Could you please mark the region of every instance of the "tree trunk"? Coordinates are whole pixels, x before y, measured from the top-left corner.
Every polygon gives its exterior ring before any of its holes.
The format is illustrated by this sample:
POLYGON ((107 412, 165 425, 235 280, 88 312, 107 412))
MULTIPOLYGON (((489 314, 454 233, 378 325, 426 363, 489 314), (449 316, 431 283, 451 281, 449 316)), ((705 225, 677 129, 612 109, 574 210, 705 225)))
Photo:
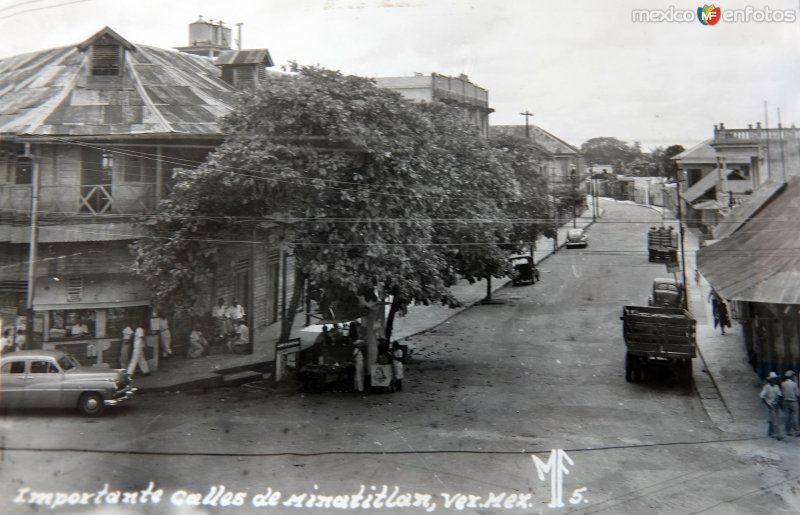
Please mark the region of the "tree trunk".
POLYGON ((393 331, 393 325, 396 313, 399 311, 402 306, 397 296, 394 296, 387 317, 385 331, 385 337, 388 342, 391 342, 391 339, 393 331))
POLYGON ((486 279, 487 283, 486 297, 485 300, 487 302, 492 300, 492 278, 490 274, 486 279))
POLYGON ((279 341, 284 342, 289 340, 291 333, 296 313, 303 295, 303 291, 305 286, 306 275, 301 271, 299 266, 295 266, 295 276, 291 300, 288 309, 284 310, 282 321, 280 337, 279 341))

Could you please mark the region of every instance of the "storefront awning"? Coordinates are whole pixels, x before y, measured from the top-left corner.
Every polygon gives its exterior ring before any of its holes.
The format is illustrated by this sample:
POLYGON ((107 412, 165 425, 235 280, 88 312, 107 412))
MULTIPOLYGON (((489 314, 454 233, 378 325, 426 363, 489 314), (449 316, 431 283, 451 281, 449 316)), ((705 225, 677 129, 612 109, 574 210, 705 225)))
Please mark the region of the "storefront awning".
POLYGON ((104 274, 100 275, 46 277, 39 278, 36 283, 33 302, 35 310, 87 309, 110 308, 117 308, 150 305, 150 295, 145 283, 142 279, 128 275, 118 274, 104 274))

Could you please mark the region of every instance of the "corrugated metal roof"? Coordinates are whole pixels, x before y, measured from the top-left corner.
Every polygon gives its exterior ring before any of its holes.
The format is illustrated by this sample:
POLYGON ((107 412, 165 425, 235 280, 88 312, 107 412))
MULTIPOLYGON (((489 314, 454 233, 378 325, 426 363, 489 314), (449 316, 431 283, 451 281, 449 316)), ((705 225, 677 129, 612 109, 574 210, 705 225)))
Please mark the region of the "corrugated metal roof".
POLYGON ((220 53, 215 62, 216 66, 229 65, 260 64, 268 67, 275 66, 267 49, 250 49, 248 50, 231 50, 220 53))
POLYGON ((735 232, 752 217, 755 212, 759 209, 783 187, 785 183, 773 181, 768 181, 763 184, 752 194, 745 198, 741 204, 737 205, 725 219, 723 222, 713 229, 713 238, 719 240, 726 238, 735 232))
POLYGON ((698 251, 697 256, 698 268, 723 299, 778 304, 800 304, 800 232, 796 223, 800 216, 800 177, 791 180, 781 192, 750 218, 732 235, 698 251))
MULTIPOLYGON (((218 117, 232 111, 236 89, 222 80, 219 69, 207 58, 141 45, 131 46, 126 52, 120 76, 91 76, 90 48, 71 46, 16 56, 0 60, 0 134, 26 135, 98 136, 114 134, 159 134, 179 132, 190 134, 219 134, 218 117)), ((90 42, 103 33, 120 37, 105 28, 86 42, 90 42)), ((121 39, 122 46, 131 44, 121 39)))

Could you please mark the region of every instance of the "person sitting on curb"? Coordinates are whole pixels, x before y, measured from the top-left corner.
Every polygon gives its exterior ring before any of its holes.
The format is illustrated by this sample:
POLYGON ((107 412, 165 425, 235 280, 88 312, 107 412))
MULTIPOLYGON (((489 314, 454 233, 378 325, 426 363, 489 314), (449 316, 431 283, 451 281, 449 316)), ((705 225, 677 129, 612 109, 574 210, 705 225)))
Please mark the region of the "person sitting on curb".
POLYGON ((239 319, 239 324, 236 330, 236 334, 234 338, 228 341, 228 346, 229 351, 234 352, 234 347, 242 345, 246 346, 249 345, 249 329, 246 324, 244 319, 239 319))

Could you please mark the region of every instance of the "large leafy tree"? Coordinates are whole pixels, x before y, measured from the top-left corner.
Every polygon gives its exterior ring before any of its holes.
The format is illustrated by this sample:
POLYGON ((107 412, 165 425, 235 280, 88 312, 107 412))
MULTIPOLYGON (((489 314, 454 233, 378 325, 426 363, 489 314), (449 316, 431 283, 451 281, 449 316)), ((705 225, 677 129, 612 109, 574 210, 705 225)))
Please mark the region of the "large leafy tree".
POLYGON ((617 173, 621 173, 627 170, 629 164, 641 156, 641 149, 636 145, 632 146, 623 141, 613 137, 597 137, 588 140, 581 145, 581 150, 584 155, 586 162, 592 164, 605 164, 612 165, 617 173))
MULTIPOLYGON (((450 244, 477 242, 476 260, 484 263, 483 274, 500 273, 485 264, 498 262, 495 243, 507 240, 507 230, 496 223, 503 218, 501 200, 514 191, 514 181, 498 154, 464 125, 450 107, 410 105, 394 92, 377 88, 372 81, 314 67, 298 67, 296 75, 271 77, 264 87, 241 97, 239 107, 223 121, 226 140, 198 169, 178 172, 176 188, 154 217, 145 219, 151 234, 133 245, 137 271, 150 281, 157 300, 168 300, 174 305, 191 305, 195 300, 198 279, 214 271, 220 241, 246 241, 260 238, 268 231, 277 232, 295 255, 295 290, 287 313, 295 313, 304 284, 310 284, 323 306, 339 301, 372 305, 392 294, 399 309, 412 302, 456 304, 448 289, 454 253, 450 244), (473 187, 474 202, 457 194, 473 187), (457 219, 455 226, 439 224, 442 218, 457 219)), ((292 316, 284 319, 281 338, 290 336, 292 316)), ((456 270, 468 274, 474 270, 462 268, 456 270)))
POLYGON ((499 135, 492 139, 491 144, 501 151, 512 171, 517 184, 518 190, 514 196, 507 201, 506 210, 512 224, 511 233, 511 240, 517 244, 533 242, 542 234, 548 237, 553 237, 555 232, 552 216, 553 207, 549 202, 546 179, 540 172, 543 161, 550 156, 547 151, 530 140, 513 135, 499 135))

